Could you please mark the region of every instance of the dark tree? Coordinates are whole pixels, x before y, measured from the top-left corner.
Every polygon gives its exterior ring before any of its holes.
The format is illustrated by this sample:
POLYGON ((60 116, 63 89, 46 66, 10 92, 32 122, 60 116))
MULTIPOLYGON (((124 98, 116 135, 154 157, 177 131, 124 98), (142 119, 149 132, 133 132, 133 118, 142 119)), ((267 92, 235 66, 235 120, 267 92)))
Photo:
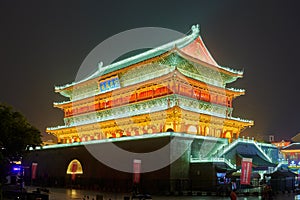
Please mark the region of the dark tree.
POLYGON ((3 184, 6 180, 5 178, 9 172, 9 162, 14 159, 19 159, 23 157, 26 153, 29 147, 34 147, 41 144, 41 135, 39 130, 28 123, 28 122, 22 114, 14 110, 9 106, 0 103, 0 177, 0 200, 1 198, 1 189, 3 184))

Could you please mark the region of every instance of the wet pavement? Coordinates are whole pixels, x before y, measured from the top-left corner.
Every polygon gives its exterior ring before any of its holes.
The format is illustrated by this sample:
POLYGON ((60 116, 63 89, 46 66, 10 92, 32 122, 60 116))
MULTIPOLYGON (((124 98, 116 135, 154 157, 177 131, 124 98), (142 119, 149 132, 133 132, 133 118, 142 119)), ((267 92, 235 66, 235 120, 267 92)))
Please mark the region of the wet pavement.
MULTIPOLYGON (((82 190, 75 189, 53 188, 48 188, 50 192, 49 193, 49 200, 76 200, 74 199, 81 200, 86 199, 92 200, 96 200, 97 194, 99 198, 101 196, 102 196, 104 200, 124 200, 124 197, 130 197, 130 194, 118 193, 106 193, 94 191, 82 190)), ((171 199, 180 200, 211 200, 209 199, 215 200, 219 199, 222 200, 226 200, 230 199, 229 197, 209 196, 152 196, 152 200, 173 200, 171 199)), ((282 200, 282 199, 287 200, 300 200, 300 195, 295 194, 291 193, 287 193, 283 194, 281 193, 274 196, 273 199, 282 200)), ((263 199, 259 196, 243 196, 242 195, 238 196, 238 200, 252 200, 263 199)), ((28 191, 32 191, 36 188, 28 188, 28 191)))

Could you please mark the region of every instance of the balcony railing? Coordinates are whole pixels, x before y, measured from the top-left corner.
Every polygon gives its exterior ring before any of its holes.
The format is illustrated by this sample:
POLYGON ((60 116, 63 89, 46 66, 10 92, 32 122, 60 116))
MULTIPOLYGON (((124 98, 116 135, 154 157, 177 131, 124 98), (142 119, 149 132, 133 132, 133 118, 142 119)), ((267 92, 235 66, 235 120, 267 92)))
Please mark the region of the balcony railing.
POLYGON ((205 159, 197 158, 190 158, 190 163, 201 163, 216 162, 223 162, 227 164, 227 165, 233 169, 236 169, 236 165, 231 163, 230 160, 223 158, 203 158, 205 159))

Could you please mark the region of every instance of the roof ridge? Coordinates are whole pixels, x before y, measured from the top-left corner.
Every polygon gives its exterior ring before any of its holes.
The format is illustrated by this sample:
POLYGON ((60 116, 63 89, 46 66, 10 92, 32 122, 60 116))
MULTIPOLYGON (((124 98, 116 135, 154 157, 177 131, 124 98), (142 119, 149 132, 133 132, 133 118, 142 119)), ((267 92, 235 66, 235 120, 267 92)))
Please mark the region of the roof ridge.
POLYGON ((157 47, 144 52, 133 56, 108 65, 103 66, 103 62, 100 62, 101 64, 97 66, 97 70, 89 76, 79 81, 70 83, 71 84, 67 84, 60 86, 55 86, 55 90, 59 90, 78 84, 92 79, 97 77, 99 75, 106 70, 113 68, 120 65, 123 65, 130 62, 131 61, 137 60, 151 54, 159 53, 157 54, 159 55, 173 48, 173 47, 177 47, 181 48, 181 47, 185 46, 195 40, 199 35, 199 25, 197 24, 198 25, 194 25, 191 27, 192 33, 176 40, 174 41, 169 42, 157 47))

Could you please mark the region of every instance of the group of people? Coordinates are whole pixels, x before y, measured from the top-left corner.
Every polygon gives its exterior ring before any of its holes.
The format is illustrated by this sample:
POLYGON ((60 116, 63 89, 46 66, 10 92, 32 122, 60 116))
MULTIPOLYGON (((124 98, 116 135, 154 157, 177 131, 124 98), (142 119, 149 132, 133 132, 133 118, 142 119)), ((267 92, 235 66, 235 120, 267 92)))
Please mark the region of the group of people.
MULTIPOLYGON (((264 184, 263 188, 262 199, 266 200, 270 200, 273 199, 272 190, 271 185, 269 184, 264 184)), ((229 195, 230 199, 233 200, 237 200, 236 187, 236 185, 233 181, 231 184, 231 189, 229 195)))

